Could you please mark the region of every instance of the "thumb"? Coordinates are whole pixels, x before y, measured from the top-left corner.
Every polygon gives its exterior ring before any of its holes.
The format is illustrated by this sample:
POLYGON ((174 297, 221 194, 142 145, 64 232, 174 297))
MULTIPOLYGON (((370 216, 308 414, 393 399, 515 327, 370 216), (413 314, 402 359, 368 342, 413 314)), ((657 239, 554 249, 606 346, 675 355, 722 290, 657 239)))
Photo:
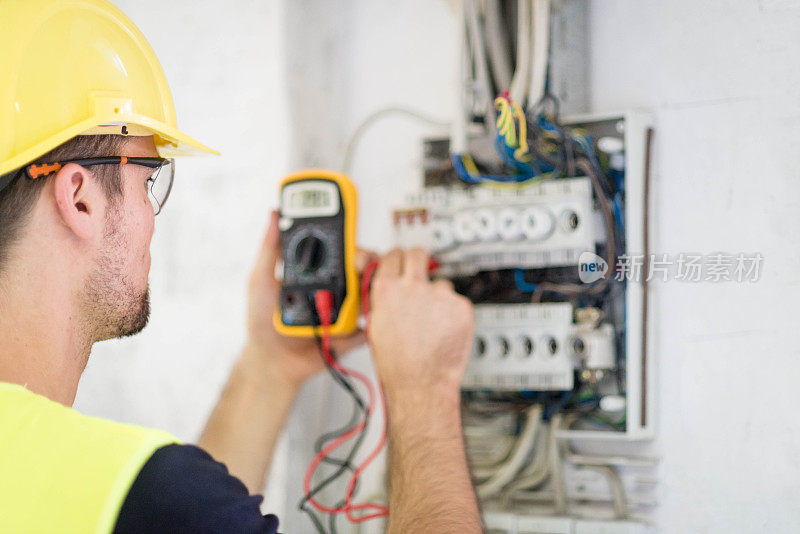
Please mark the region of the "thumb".
POLYGON ((255 266, 255 272, 260 276, 266 274, 270 280, 277 282, 275 278, 275 268, 280 257, 280 234, 278 224, 279 214, 277 210, 272 210, 270 216, 269 225, 264 238, 255 266))

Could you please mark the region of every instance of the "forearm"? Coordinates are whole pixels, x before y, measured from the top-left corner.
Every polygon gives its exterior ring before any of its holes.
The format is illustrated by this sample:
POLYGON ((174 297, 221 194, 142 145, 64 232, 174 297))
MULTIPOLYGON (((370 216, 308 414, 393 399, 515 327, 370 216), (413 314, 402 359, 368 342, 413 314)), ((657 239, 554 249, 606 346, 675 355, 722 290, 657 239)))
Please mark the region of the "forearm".
POLYGON ((252 493, 261 493, 277 441, 297 392, 297 386, 271 372, 261 356, 248 347, 243 352, 232 371, 227 384, 200 438, 199 445, 217 460, 225 464, 231 473, 241 479, 252 493))
POLYGON ((391 534, 410 532, 421 533, 480 533, 482 529, 475 493, 468 472, 462 434, 458 389, 432 395, 427 393, 411 391, 386 393, 389 412, 390 492, 390 514, 387 532, 391 534))

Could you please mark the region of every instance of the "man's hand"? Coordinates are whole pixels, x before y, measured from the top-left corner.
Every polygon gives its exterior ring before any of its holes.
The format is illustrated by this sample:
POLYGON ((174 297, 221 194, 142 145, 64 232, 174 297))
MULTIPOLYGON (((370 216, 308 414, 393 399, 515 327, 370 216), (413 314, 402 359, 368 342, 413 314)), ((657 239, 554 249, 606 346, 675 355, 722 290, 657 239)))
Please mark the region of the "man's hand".
MULTIPOLYGON (((309 377, 325 367, 315 340, 283 337, 274 329, 272 318, 278 304, 280 285, 274 273, 280 255, 277 211, 273 212, 267 233, 250 279, 248 321, 248 341, 206 426, 199 444, 218 460, 226 464, 230 472, 242 479, 252 493, 260 492, 280 433, 300 385, 309 377)), ((364 342, 364 333, 358 333, 346 338, 333 339, 333 347, 341 354, 364 342)), ((357 268, 370 260, 370 253, 360 252, 355 261, 357 268)))
POLYGON ((416 390, 441 389, 451 392, 457 392, 473 343, 474 320, 472 306, 468 299, 455 293, 450 282, 445 280, 429 281, 429 255, 420 248, 406 251, 394 250, 382 258, 372 282, 371 301, 370 337, 377 369, 388 395, 398 390, 416 390))
POLYGON ((390 512, 386 533, 397 534, 406 532, 476 534, 482 531, 476 499, 467 468, 461 427, 459 386, 473 342, 474 319, 471 302, 454 292, 448 281, 430 282, 428 277, 429 257, 423 250, 415 249, 404 252, 396 250, 383 257, 373 280, 371 292, 371 318, 369 332, 375 363, 386 393, 389 426, 390 490, 390 512))
MULTIPOLYGON (((249 290, 248 331, 248 341, 245 353, 256 360, 255 367, 262 369, 272 377, 298 387, 308 378, 325 368, 315 340, 311 339, 286 337, 278 333, 273 326, 273 315, 278 305, 280 283, 275 274, 275 268, 280 256, 278 221, 278 212, 273 210, 267 233, 250 279, 249 290)), ((362 332, 358 332, 348 337, 332 339, 332 346, 338 353, 342 354, 364 343, 366 338, 362 332)), ((360 250, 356 258, 356 266, 360 270, 375 256, 360 250)))

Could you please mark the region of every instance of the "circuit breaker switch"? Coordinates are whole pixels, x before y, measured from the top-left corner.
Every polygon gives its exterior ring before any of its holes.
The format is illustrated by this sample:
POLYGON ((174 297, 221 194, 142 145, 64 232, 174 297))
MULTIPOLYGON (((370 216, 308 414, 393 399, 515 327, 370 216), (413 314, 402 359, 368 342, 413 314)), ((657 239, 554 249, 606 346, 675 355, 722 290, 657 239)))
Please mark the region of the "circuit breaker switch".
POLYGON ((574 210, 565 210, 560 216, 561 225, 565 231, 570 232, 577 230, 581 222, 580 217, 574 210))
POLYGON ((526 335, 522 335, 519 339, 519 344, 521 348, 522 355, 527 358, 533 355, 535 349, 533 341, 530 337, 526 335))
POLYGON ((456 214, 453 220, 453 232, 456 240, 461 243, 468 243, 474 241, 476 237, 475 227, 475 223, 472 212, 463 211, 456 214))
POLYGON ((521 218, 521 227, 524 234, 527 239, 533 241, 540 241, 546 239, 553 231, 554 226, 552 216, 548 211, 540 207, 529 207, 523 211, 521 218))
POLYGON ((582 361, 582 368, 590 370, 610 370, 616 368, 614 338, 614 330, 611 324, 605 323, 596 328, 578 326, 571 342, 572 354, 582 361))
POLYGON ((436 220, 431 224, 432 244, 432 250, 435 252, 441 251, 449 248, 454 245, 455 241, 452 228, 448 222, 443 220, 436 220))
POLYGON ((486 208, 475 210, 475 231, 479 239, 483 241, 491 241, 497 239, 498 235, 497 222, 496 216, 493 210, 486 208))
POLYGON ((509 241, 519 240, 522 236, 522 230, 520 220, 520 211, 512 208, 505 208, 500 211, 497 218, 498 231, 502 240, 509 241))

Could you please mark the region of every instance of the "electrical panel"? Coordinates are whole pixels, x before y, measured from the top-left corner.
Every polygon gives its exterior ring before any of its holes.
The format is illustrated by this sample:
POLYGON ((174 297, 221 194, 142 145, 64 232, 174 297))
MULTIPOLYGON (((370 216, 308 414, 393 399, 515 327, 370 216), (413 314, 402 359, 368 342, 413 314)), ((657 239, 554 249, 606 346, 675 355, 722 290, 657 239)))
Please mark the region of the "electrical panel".
MULTIPOLYGON (((464 391, 526 392, 531 391, 567 392, 586 386, 593 389, 598 398, 624 412, 623 423, 614 428, 576 426, 561 433, 587 438, 640 439, 652 436, 653 381, 654 360, 648 355, 642 280, 618 280, 617 265, 603 266, 613 272, 608 289, 601 297, 586 294, 566 295, 553 291, 548 302, 530 302, 536 286, 581 284, 581 270, 593 266, 586 258, 602 262, 609 239, 590 179, 584 176, 543 180, 514 187, 465 187, 448 162, 448 139, 429 139, 424 142, 424 188, 408 196, 392 214, 396 246, 428 248, 441 264, 440 275, 452 279, 458 289, 475 301, 476 339, 462 385, 464 391)), ((608 175, 619 192, 613 202, 618 233, 616 257, 643 252, 645 159, 651 118, 645 113, 627 113, 573 117, 563 124, 584 132, 607 151, 608 175)), ((489 151, 477 140, 472 146, 477 153, 489 151)))
MULTIPOLYGON (((575 165, 573 175, 563 173, 517 184, 465 183, 464 169, 453 166, 450 140, 439 138, 424 140, 423 185, 391 213, 397 247, 426 247, 442 266, 436 274, 452 281, 456 290, 474 301, 475 339, 462 383, 467 450, 488 533, 504 534, 648 533, 651 527, 636 514, 655 505, 652 475, 656 458, 579 454, 566 443, 609 443, 647 439, 654 435, 655 363, 651 349, 652 321, 648 321, 647 272, 630 273, 623 264, 625 258, 648 255, 646 198, 652 121, 647 113, 626 113, 578 116, 562 120, 561 127, 579 137, 595 166, 575 165), (536 404, 543 410, 538 438, 529 443, 522 440, 536 404), (516 447, 530 447, 531 455, 525 463, 508 467, 516 447), (492 477, 505 468, 519 471, 511 480, 493 484, 492 477), (569 502, 584 518, 567 513, 569 502)), ((476 161, 490 162, 496 146, 481 136, 469 139, 469 149, 476 161)), ((487 162, 483 173, 497 172, 487 162)))

